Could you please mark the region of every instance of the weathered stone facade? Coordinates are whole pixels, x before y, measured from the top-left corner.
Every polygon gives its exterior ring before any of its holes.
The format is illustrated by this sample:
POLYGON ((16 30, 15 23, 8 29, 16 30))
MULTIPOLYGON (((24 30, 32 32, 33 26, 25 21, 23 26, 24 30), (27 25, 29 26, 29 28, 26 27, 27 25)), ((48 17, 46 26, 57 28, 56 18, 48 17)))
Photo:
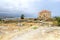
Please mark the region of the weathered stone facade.
POLYGON ((42 20, 47 20, 51 18, 51 12, 47 10, 44 10, 39 13, 39 17, 38 18, 42 20))

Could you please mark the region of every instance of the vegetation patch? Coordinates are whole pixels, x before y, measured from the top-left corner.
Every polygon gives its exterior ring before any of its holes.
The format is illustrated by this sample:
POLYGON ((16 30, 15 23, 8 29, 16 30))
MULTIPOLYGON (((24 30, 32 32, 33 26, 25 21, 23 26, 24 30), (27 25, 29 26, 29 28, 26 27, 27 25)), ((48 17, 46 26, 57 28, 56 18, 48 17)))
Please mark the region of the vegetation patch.
POLYGON ((60 17, 54 17, 54 20, 58 22, 54 22, 58 25, 56 26, 60 26, 60 17))
POLYGON ((33 29, 37 29, 39 27, 33 27, 33 29))

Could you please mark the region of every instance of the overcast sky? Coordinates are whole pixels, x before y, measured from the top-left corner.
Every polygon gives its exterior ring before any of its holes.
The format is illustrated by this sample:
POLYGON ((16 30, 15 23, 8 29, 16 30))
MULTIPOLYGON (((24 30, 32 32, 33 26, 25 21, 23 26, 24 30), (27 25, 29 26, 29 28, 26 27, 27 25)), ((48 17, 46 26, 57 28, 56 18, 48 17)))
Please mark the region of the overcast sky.
POLYGON ((0 0, 0 13, 12 13, 10 14, 14 13, 12 14, 17 13, 15 14, 22 12, 20 13, 29 14, 33 14, 37 15, 38 12, 42 10, 47 10, 51 11, 53 16, 60 16, 60 0, 0 0))

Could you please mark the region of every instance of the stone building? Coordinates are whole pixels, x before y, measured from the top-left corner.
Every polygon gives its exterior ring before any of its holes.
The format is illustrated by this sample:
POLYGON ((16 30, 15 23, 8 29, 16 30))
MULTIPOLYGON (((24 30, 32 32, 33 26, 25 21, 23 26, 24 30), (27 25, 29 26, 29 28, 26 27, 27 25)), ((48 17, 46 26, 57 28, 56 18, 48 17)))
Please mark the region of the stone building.
POLYGON ((38 18, 42 20, 47 20, 51 18, 51 12, 47 10, 44 10, 39 13, 39 17, 38 18))

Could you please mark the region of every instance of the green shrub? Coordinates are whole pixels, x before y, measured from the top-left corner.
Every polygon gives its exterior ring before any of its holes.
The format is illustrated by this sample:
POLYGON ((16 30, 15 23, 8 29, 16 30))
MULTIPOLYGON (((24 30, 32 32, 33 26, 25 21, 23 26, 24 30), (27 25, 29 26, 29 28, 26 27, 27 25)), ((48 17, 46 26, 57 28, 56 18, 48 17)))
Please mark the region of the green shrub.
POLYGON ((39 27, 33 27, 33 29, 37 29, 39 27))
POLYGON ((54 20, 57 21, 57 25, 60 26, 60 17, 54 17, 54 20))

